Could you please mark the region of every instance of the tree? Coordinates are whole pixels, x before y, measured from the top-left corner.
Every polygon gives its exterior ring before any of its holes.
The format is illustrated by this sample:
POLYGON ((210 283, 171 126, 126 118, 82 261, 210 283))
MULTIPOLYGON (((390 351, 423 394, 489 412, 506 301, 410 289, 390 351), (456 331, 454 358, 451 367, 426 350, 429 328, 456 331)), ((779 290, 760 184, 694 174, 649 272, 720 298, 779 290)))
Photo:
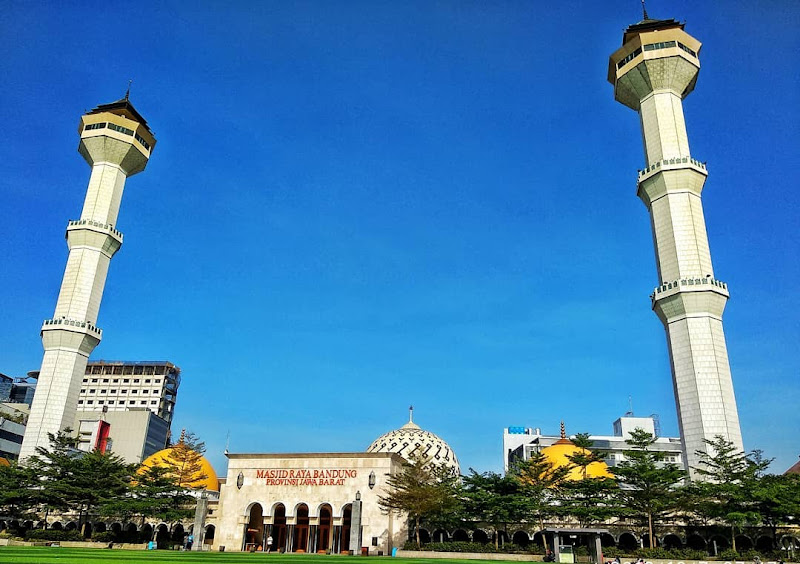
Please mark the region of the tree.
POLYGON ((36 474, 38 478, 37 496, 39 502, 45 505, 48 509, 75 510, 79 511, 79 522, 83 525, 83 517, 86 513, 101 509, 104 505, 113 503, 128 494, 133 466, 128 464, 120 457, 112 453, 102 453, 97 450, 87 453, 75 449, 76 439, 72 437, 70 428, 55 435, 49 434, 51 448, 37 447, 37 455, 29 459, 29 466, 36 474))
MULTIPOLYGON (((542 452, 534 452, 527 461, 521 461, 512 465, 509 472, 519 483, 528 502, 526 508, 528 514, 526 518, 537 522, 542 530, 545 526, 545 518, 555 513, 553 502, 556 498, 560 487, 569 472, 569 466, 555 466, 542 452)), ((543 537, 545 550, 548 550, 546 534, 543 537)))
POLYGON ((394 512, 399 515, 406 514, 415 523, 415 533, 417 548, 421 546, 419 532, 422 519, 438 520, 457 513, 459 502, 456 494, 457 488, 457 477, 453 471, 445 465, 431 464, 420 455, 412 455, 410 462, 406 462, 399 473, 390 475, 387 480, 387 494, 378 496, 378 504, 385 513, 394 512))
POLYGON ((764 471, 772 461, 762 459, 759 450, 746 454, 722 436, 718 435, 712 440, 704 440, 711 448, 711 453, 698 450, 699 464, 694 470, 700 479, 692 483, 691 488, 692 497, 696 500, 694 504, 694 511, 704 517, 716 520, 729 526, 731 531, 731 548, 736 551, 735 536, 737 531, 747 524, 757 524, 760 520, 761 516, 758 510, 758 502, 755 495, 759 488, 764 471))
POLYGON ((127 518, 134 516, 140 516, 143 524, 148 517, 167 522, 177 521, 191 516, 194 510, 192 506, 195 498, 184 489, 179 488, 175 480, 166 467, 156 466, 140 466, 134 479, 129 495, 105 506, 102 510, 103 514, 127 518))
POLYGON ((158 463, 167 469, 167 473, 172 477, 177 488, 182 489, 198 490, 205 487, 204 481, 208 478, 203 466, 203 457, 205 450, 205 444, 192 433, 184 430, 178 442, 170 447, 162 461, 158 463))
POLYGON ((6 466, 0 466, 0 513, 14 519, 19 519, 27 514, 36 504, 34 500, 34 476, 31 470, 25 466, 13 462, 6 466))
POLYGON ((477 473, 474 469, 470 469, 470 475, 463 477, 463 495, 466 515, 472 520, 485 522, 491 524, 495 530, 495 548, 498 548, 499 530, 506 530, 509 523, 521 522, 529 513, 529 500, 525 495, 521 482, 515 476, 508 474, 504 476, 493 472, 477 473))
POLYGON ((657 439, 650 433, 638 428, 632 431, 626 442, 632 449, 624 451, 626 459, 610 470, 618 479, 619 488, 617 495, 622 506, 645 518, 647 523, 650 548, 654 548, 654 524, 675 511, 680 507, 682 486, 686 476, 686 472, 674 464, 664 464, 666 453, 650 449, 657 439))
POLYGON ((602 522, 618 514, 620 509, 616 504, 616 493, 619 487, 614 479, 607 477, 594 477, 589 474, 588 467, 592 464, 602 462, 602 456, 590 450, 593 443, 587 433, 578 433, 572 441, 578 449, 574 454, 567 456, 572 468, 578 468, 582 477, 578 480, 565 480, 559 489, 559 513, 572 517, 578 521, 581 528, 592 524, 602 522))

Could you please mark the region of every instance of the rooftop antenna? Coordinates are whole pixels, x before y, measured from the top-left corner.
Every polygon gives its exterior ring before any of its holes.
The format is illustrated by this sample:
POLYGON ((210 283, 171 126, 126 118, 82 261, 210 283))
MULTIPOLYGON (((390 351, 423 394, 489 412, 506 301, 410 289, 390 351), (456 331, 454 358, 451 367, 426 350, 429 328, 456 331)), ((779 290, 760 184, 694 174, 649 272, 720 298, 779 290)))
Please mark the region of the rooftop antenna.
POLYGON ((230 431, 228 430, 226 437, 226 443, 224 451, 224 453, 226 456, 229 452, 229 447, 230 431))
POLYGON ((129 100, 130 90, 132 82, 132 79, 129 79, 129 82, 128 87, 126 93, 124 97, 124 100, 127 101, 129 100))
POLYGON ((628 400, 629 402, 629 409, 627 413, 625 415, 629 417, 633 417, 634 415, 634 413, 632 403, 632 396, 629 396, 628 400))
POLYGON ((648 21, 649 17, 647 13, 645 4, 645 0, 641 0, 643 15, 643 19, 648 21))

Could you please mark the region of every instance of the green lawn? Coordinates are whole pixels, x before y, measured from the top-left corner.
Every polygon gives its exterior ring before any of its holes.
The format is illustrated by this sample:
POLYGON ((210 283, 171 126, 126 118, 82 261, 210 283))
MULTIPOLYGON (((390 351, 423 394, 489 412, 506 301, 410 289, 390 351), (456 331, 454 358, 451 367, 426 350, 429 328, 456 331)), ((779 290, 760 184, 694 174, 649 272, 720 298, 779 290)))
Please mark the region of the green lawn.
POLYGON ((145 551, 59 548, 43 547, 0 547, 0 564, 90 564, 113 563, 201 563, 206 564, 255 562, 273 564, 349 564, 403 564, 444 564, 478 564, 488 561, 455 559, 444 561, 440 559, 397 559, 391 560, 387 557, 360 557, 313 555, 292 555, 253 553, 189 552, 159 550, 155 551, 145 551))

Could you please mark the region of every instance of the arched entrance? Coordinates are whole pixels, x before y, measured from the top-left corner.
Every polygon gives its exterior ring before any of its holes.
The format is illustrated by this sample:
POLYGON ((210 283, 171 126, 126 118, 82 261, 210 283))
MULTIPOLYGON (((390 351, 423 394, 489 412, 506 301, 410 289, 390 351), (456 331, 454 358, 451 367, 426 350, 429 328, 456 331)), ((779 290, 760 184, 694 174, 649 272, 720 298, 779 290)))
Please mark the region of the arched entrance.
POLYGON ((206 526, 203 544, 212 545, 214 541, 215 533, 215 526, 210 524, 206 526))
POLYGON ((340 552, 344 553, 350 550, 350 536, 352 517, 352 505, 350 504, 344 506, 342 515, 341 538, 341 543, 340 552))
POLYGON ((471 542, 468 534, 465 530, 461 529, 457 529, 453 534, 453 542, 471 542))
POLYGON ((155 539, 156 545, 158 549, 168 549, 170 540, 170 533, 168 528, 166 524, 161 524, 156 528, 155 539))
POLYGON ((636 538, 632 533, 627 532, 623 533, 619 536, 618 545, 622 550, 628 551, 633 550, 639 547, 639 544, 636 538))
POLYGON ((698 534, 692 534, 687 537, 686 546, 693 550, 707 550, 707 544, 704 538, 698 534))
POLYGON ((489 542, 489 538, 486 532, 480 529, 478 529, 473 532, 472 537, 473 542, 482 544, 486 544, 489 542))
POLYGON ((663 544, 664 548, 669 549, 678 549, 682 548, 682 543, 680 537, 674 534, 666 534, 663 539, 663 544))
POLYGON ((182 546, 184 545, 184 536, 185 534, 183 525, 179 523, 174 526, 171 535, 171 542, 173 546, 179 545, 182 546))
POLYGON ((512 543, 523 548, 527 548, 531 541, 529 536, 527 532, 523 531, 515 531, 512 536, 512 543))
POLYGON ((330 505, 325 504, 320 507, 319 512, 319 519, 317 543, 316 544, 318 552, 325 552, 329 550, 331 546, 331 541, 333 530, 332 522, 333 524, 332 509, 330 505))
POLYGON ((293 548, 293 552, 306 552, 308 549, 309 533, 309 527, 310 523, 308 506, 304 504, 299 504, 295 509, 295 514, 296 516, 292 546, 293 548))
POLYGON ((281 552, 285 551, 287 544, 287 535, 286 514, 285 505, 278 503, 273 509, 273 523, 271 533, 273 540, 272 549, 281 552))
POLYGON ((263 517, 263 507, 258 503, 254 503, 250 509, 248 522, 246 526, 245 538, 243 550, 248 551, 252 549, 258 550, 263 547, 263 532, 264 528, 263 517))

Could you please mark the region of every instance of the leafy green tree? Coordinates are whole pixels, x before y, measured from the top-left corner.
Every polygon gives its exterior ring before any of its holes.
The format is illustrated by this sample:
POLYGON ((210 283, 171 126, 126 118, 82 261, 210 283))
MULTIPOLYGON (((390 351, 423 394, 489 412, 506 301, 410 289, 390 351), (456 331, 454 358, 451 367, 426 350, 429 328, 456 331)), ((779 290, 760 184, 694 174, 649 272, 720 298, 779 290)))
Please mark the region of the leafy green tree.
POLYGON ((699 458, 699 465, 694 469, 699 479, 692 483, 690 492, 694 501, 693 510, 705 518, 722 522, 730 527, 732 549, 736 550, 735 537, 737 531, 747 524, 757 524, 761 521, 756 493, 759 489, 764 471, 772 461, 762 459, 758 450, 746 454, 722 436, 718 435, 713 440, 704 440, 711 448, 711 452, 697 451, 699 458))
POLYGON ((14 519, 19 519, 27 515, 35 506, 34 473, 27 467, 13 462, 8 466, 0 466, 0 513, 14 519))
MULTIPOLYGON (((555 466, 542 452, 534 452, 527 461, 519 461, 510 468, 510 473, 519 483, 523 494, 527 499, 525 520, 534 521, 538 523, 541 529, 545 529, 545 518, 555 514, 554 501, 557 497, 558 492, 570 469, 566 466, 555 466)), ((546 535, 543 535, 545 551, 548 549, 546 535)))
POLYGON ((103 514, 129 519, 135 516, 140 517, 143 526, 147 518, 153 518, 167 522, 172 522, 187 518, 193 514, 195 498, 185 489, 180 488, 168 469, 162 466, 141 466, 134 479, 129 494, 125 497, 108 504, 102 510, 103 514))
POLYGON ((79 511, 79 520, 83 529, 83 516, 88 513, 99 510, 105 505, 113 503, 128 494, 133 465, 126 464, 122 458, 114 454, 96 451, 84 453, 75 449, 76 439, 72 437, 70 428, 55 435, 49 434, 51 448, 37 447, 37 454, 29 459, 28 465, 38 478, 36 493, 39 502, 50 509, 79 511))
POLYGON ((394 512, 399 515, 407 514, 409 519, 414 521, 417 547, 421 546, 419 533, 421 520, 439 521, 457 513, 459 507, 457 477, 453 471, 445 465, 430 464, 423 456, 412 455, 410 462, 404 463, 400 472, 389 476, 387 480, 387 494, 379 496, 378 504, 385 513, 394 512))
POLYGON ((578 433, 572 441, 578 449, 574 454, 567 456, 572 468, 578 468, 582 479, 576 480, 564 480, 559 489, 558 510, 560 514, 576 519, 581 527, 586 527, 592 524, 603 522, 619 514, 620 508, 616 502, 616 496, 618 489, 618 485, 614 479, 607 477, 596 477, 589 474, 589 465, 603 461, 602 456, 592 451, 593 442, 587 433, 578 433))
POLYGON ((199 440, 193 433, 182 431, 180 440, 171 446, 166 455, 160 463, 165 467, 179 489, 192 489, 197 490, 205 487, 205 481, 208 477, 203 466, 203 456, 205 452, 205 443, 199 440))
POLYGON ((687 474, 675 464, 664 463, 666 453, 651 449, 656 440, 652 434, 638 428, 632 431, 626 442, 631 448, 624 452, 626 459, 611 469, 618 481, 619 487, 616 494, 621 506, 629 510, 634 514, 646 518, 650 548, 654 548, 654 524, 674 513, 681 507, 683 486, 687 474))
POLYGON ((761 523, 771 529, 773 538, 778 538, 777 527, 783 525, 792 524, 794 516, 800 515, 800 474, 786 474, 782 475, 766 474, 760 478, 752 493, 752 497, 760 517, 761 523))
MULTIPOLYGON (((515 476, 508 474, 504 476, 493 472, 477 473, 474 469, 470 469, 470 474, 463 477, 463 496, 466 516, 471 520, 485 522, 493 526, 494 530, 498 532, 502 529, 507 532, 508 523, 522 522, 530 513, 530 500, 525 494, 522 484, 515 476)), ((495 533, 495 548, 499 547, 499 534, 495 533)))

